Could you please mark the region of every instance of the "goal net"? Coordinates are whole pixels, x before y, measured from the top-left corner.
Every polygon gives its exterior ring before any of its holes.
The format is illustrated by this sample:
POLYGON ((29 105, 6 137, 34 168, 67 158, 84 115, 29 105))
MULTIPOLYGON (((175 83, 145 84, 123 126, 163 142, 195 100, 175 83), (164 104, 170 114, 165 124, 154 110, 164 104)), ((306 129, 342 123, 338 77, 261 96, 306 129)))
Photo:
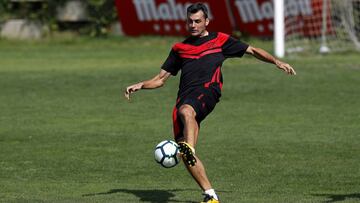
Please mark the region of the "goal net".
POLYGON ((301 0, 303 5, 302 15, 292 15, 292 5, 288 0, 284 0, 285 20, 284 24, 285 44, 285 52, 290 55, 296 53, 313 53, 318 52, 322 53, 333 52, 338 52, 352 50, 356 50, 360 51, 360 0, 301 0))

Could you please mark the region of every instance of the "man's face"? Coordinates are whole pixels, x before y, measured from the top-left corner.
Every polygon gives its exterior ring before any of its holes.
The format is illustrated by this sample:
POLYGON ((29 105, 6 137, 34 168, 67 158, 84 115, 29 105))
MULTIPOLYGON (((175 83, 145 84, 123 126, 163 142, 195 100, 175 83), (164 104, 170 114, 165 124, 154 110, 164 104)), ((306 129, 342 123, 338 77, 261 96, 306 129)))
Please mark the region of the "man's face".
POLYGON ((193 36, 198 36, 200 37, 207 33, 206 28, 206 27, 209 23, 209 19, 207 17, 206 19, 202 10, 199 11, 195 13, 190 13, 187 17, 187 25, 189 33, 193 36))

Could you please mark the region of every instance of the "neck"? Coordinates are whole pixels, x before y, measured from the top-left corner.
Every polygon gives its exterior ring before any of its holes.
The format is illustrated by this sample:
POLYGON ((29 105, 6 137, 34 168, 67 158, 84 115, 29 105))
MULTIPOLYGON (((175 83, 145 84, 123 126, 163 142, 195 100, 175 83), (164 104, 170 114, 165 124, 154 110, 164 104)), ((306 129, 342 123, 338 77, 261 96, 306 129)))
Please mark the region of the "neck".
POLYGON ((202 37, 208 36, 209 34, 209 33, 206 29, 205 31, 201 33, 199 37, 201 38, 202 37))

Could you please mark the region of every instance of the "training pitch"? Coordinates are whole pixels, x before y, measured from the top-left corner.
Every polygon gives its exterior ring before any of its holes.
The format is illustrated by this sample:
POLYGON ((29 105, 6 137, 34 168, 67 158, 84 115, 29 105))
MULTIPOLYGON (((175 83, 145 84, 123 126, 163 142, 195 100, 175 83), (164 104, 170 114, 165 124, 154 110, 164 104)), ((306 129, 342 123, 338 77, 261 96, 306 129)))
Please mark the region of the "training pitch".
MULTIPOLYGON (((178 38, 143 37, 137 38, 118 37, 109 39, 69 38, 36 42, 17 42, 0 40, 0 202, 148 202, 153 203, 198 202, 202 199, 201 192, 186 170, 182 163, 171 169, 164 169, 154 161, 154 146, 162 140, 172 138, 172 109, 175 102, 179 76, 170 78, 165 86, 157 90, 147 90, 136 92, 129 103, 122 95, 127 85, 152 77, 157 74, 172 45, 178 38)), ((241 59, 230 59, 225 62, 223 68, 224 79, 223 96, 212 114, 202 123, 196 152, 206 166, 209 177, 223 202, 269 203, 302 202, 360 202, 360 71, 359 52, 345 54, 309 55, 284 59, 296 69, 298 76, 288 76, 274 67, 247 56, 241 59)), ((271 42, 246 41, 271 51, 271 42)))

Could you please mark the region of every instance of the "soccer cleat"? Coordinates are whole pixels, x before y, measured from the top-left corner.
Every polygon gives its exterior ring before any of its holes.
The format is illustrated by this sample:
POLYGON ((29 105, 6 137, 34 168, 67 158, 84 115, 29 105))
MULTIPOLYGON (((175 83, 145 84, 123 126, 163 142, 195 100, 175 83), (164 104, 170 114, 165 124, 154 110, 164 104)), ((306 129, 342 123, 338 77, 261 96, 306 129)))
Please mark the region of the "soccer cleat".
POLYGON ((215 199, 214 197, 207 194, 204 194, 205 196, 203 201, 199 203, 220 203, 220 201, 215 199))
POLYGON ((196 158, 195 158, 193 150, 191 146, 185 142, 180 142, 178 143, 179 147, 179 150, 182 155, 183 161, 189 166, 195 166, 196 162, 196 158))

